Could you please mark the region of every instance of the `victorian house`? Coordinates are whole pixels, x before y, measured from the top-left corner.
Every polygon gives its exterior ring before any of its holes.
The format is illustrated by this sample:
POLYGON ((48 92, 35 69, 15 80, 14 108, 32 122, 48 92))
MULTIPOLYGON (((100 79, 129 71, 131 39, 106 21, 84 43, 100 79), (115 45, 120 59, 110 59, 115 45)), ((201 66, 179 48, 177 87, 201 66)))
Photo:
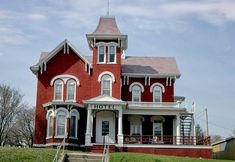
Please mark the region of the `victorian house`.
POLYGON ((124 52, 128 47, 128 36, 121 33, 117 25, 114 17, 108 16, 104 16, 99 19, 97 27, 93 33, 86 35, 88 45, 92 54, 91 56, 83 56, 67 39, 60 43, 55 49, 50 52, 42 52, 38 64, 29 67, 38 79, 37 86, 36 111, 35 120, 34 147, 45 147, 58 145, 65 137, 67 146, 74 148, 85 148, 90 151, 97 151, 99 147, 103 144, 105 135, 109 135, 109 141, 114 151, 147 152, 147 153, 202 157, 211 157, 211 148, 209 138, 201 139, 196 139, 194 114, 195 110, 195 104, 186 102, 184 97, 174 96, 174 86, 176 81, 181 77, 174 57, 125 56, 124 52))

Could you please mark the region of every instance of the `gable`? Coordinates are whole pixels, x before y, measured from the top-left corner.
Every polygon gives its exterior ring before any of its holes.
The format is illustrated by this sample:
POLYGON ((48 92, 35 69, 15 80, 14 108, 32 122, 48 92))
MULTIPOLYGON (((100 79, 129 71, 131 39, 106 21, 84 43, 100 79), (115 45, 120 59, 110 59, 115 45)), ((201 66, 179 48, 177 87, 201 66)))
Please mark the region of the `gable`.
POLYGON ((35 65, 30 67, 31 71, 36 75, 40 73, 41 74, 44 72, 42 71, 46 71, 48 62, 57 55, 61 53, 61 50, 64 55, 69 54, 70 54, 72 49, 73 54, 74 53, 84 62, 85 66, 84 70, 90 74, 90 71, 92 67, 92 65, 86 58, 82 56, 78 50, 66 39, 64 41, 60 43, 57 47, 50 52, 42 52, 38 63, 35 65))

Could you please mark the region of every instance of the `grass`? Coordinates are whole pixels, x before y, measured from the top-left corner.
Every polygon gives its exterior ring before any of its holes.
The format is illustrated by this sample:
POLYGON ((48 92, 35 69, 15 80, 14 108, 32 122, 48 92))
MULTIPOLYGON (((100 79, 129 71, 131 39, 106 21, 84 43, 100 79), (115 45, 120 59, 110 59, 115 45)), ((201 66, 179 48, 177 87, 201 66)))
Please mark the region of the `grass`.
POLYGON ((235 162, 233 161, 228 160, 224 160, 206 159, 195 158, 183 157, 168 156, 156 155, 147 154, 137 153, 111 153, 110 160, 110 162, 235 162))
POLYGON ((56 150, 54 149, 50 149, 32 148, 26 148, 0 147, 0 162, 52 162, 54 158, 56 150))
MULTIPOLYGON (((4 147, 0 147, 0 162, 52 162, 53 159, 56 151, 55 149, 39 148, 24 148, 4 147)), ((233 161, 225 160, 220 160, 206 159, 192 158, 184 157, 164 156, 147 154, 137 153, 111 153, 110 158, 110 162, 231 162, 233 161)), ((73 152, 71 151, 65 151, 68 152, 73 152)))

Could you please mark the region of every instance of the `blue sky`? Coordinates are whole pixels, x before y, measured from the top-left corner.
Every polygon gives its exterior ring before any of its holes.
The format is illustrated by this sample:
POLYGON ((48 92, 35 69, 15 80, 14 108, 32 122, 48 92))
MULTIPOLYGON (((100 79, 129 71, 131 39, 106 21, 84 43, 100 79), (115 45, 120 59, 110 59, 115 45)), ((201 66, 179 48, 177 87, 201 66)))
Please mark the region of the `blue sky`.
MULTIPOLYGON (((235 130, 235 103, 235 33, 235 0, 152 0, 144 1, 140 0, 130 1, 118 0, 120 1, 110 0, 110 15, 116 16, 118 25, 122 33, 128 34, 128 46, 127 55, 164 56, 175 56, 181 73, 181 78, 176 81, 175 87, 175 95, 181 95, 186 96, 187 100, 195 102, 197 106, 196 121, 204 128, 204 115, 203 110, 208 107, 209 117, 209 128, 211 134, 219 134, 225 137, 231 135, 231 130, 235 130)), ((50 51, 66 38, 72 42, 79 50, 84 55, 90 55, 85 35, 94 31, 98 22, 100 16, 106 15, 107 7, 107 0, 98 1, 88 0, 20 0, 0 0, 0 83, 8 84, 20 90, 24 95, 24 100, 35 106, 36 94, 36 78, 28 68, 36 63, 41 51, 50 51)))

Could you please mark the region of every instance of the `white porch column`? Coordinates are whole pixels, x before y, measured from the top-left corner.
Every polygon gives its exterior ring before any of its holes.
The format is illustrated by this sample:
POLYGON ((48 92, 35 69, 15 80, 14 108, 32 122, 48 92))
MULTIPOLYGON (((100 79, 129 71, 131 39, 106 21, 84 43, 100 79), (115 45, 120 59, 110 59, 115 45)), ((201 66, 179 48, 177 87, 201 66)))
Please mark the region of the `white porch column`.
POLYGON ((181 136, 180 132, 180 128, 181 130, 180 125, 180 116, 179 113, 176 117, 176 144, 180 144, 180 134, 181 136))
POLYGON ((118 144, 123 144, 123 128, 122 123, 123 125, 122 120, 123 120, 122 117, 123 113, 122 115, 122 108, 120 108, 118 112, 118 144))
POLYGON ((91 131, 92 125, 90 124, 92 124, 91 120, 92 116, 91 114, 92 110, 88 107, 87 116, 87 124, 85 138, 85 145, 87 146, 91 144, 91 131))

